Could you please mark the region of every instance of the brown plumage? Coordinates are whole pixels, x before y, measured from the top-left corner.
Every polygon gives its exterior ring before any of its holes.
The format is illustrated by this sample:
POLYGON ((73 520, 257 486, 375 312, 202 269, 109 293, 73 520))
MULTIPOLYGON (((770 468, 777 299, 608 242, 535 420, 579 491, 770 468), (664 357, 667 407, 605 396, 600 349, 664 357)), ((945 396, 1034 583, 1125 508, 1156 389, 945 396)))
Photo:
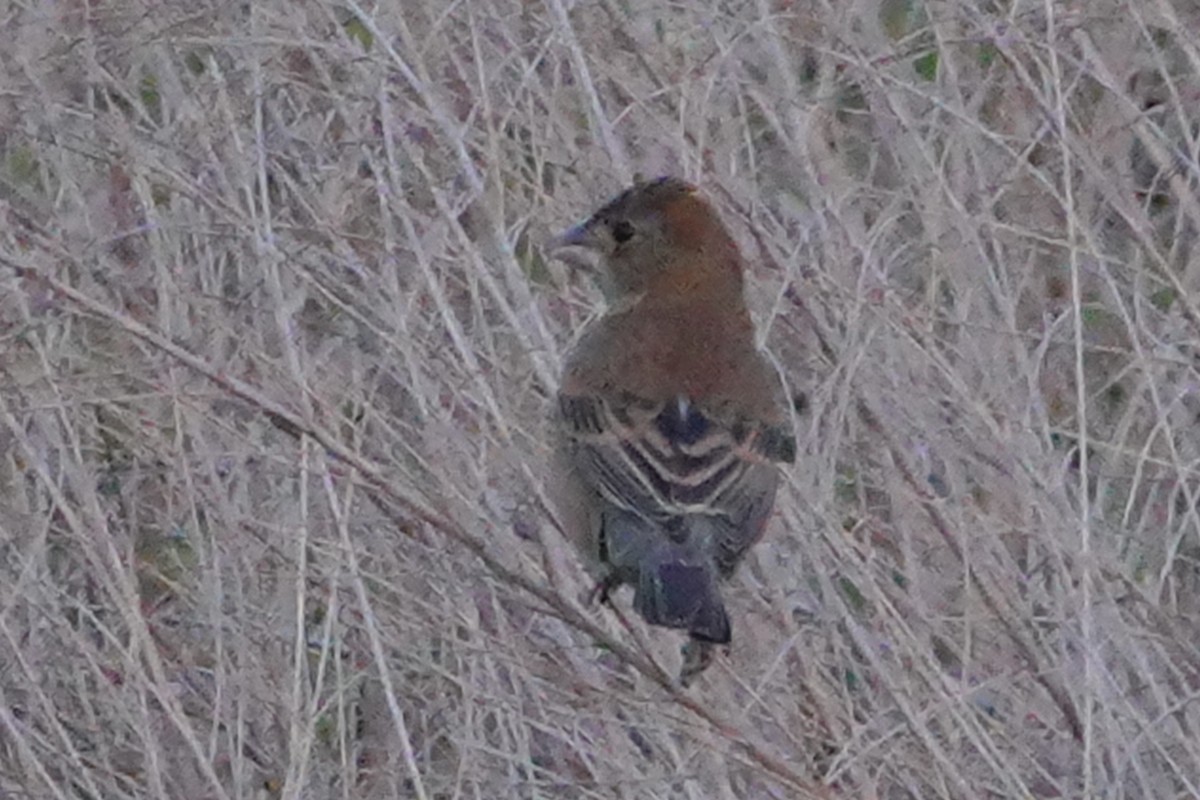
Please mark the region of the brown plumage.
POLYGON ((580 247, 598 258, 609 309, 587 329, 567 357, 557 405, 559 438, 554 465, 555 492, 567 532, 601 581, 603 592, 625 583, 634 587, 634 607, 651 624, 689 631, 681 680, 685 684, 709 664, 713 646, 730 642, 731 629, 719 588, 763 532, 779 482, 778 462, 793 462, 795 450, 785 389, 775 369, 755 344, 754 329, 743 295, 743 263, 737 248, 717 214, 692 185, 671 177, 633 186, 550 244, 553 251, 580 247))

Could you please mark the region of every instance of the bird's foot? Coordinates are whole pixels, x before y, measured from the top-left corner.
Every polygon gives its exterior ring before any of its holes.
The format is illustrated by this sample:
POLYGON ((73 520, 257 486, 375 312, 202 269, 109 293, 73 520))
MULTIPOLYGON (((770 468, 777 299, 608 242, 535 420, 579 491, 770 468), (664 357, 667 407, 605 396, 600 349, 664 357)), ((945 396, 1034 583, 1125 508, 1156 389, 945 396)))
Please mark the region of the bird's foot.
POLYGON ((682 664, 678 680, 681 687, 686 689, 701 674, 712 664, 719 649, 728 651, 727 647, 716 643, 697 639, 689 639, 681 648, 682 664))
POLYGON ((594 605, 598 602, 607 606, 611 605, 610 593, 616 588, 619 582, 614 575, 610 574, 599 580, 591 590, 588 595, 587 602, 589 606, 594 605))

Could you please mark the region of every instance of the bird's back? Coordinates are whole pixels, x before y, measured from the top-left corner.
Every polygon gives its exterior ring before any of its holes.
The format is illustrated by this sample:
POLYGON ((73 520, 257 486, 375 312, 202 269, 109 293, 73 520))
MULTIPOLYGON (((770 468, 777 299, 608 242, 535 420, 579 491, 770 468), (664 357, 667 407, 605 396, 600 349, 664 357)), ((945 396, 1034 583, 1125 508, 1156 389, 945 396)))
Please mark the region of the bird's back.
POLYGON ((784 424, 788 418, 785 388, 771 361, 755 346, 751 320, 744 310, 719 317, 689 313, 690 309, 668 307, 655 314, 641 308, 606 315, 592 323, 566 357, 561 388, 562 393, 586 395, 609 392, 614 388, 629 389, 648 402, 664 403, 680 396, 718 416, 726 411, 775 424, 784 424))
POLYGON ((568 358, 558 409, 564 433, 559 445, 560 464, 569 483, 588 495, 581 501, 591 517, 568 525, 589 561, 616 582, 634 586, 636 610, 651 624, 688 629, 695 639, 727 642, 730 629, 718 589, 719 581, 730 576, 749 548, 760 538, 780 481, 776 461, 789 460, 792 441, 786 422, 782 384, 771 363, 749 342, 711 341, 701 329, 683 337, 684 328, 660 323, 647 330, 614 316, 598 321, 568 358), (763 420, 779 420, 779 426, 763 425, 763 420))

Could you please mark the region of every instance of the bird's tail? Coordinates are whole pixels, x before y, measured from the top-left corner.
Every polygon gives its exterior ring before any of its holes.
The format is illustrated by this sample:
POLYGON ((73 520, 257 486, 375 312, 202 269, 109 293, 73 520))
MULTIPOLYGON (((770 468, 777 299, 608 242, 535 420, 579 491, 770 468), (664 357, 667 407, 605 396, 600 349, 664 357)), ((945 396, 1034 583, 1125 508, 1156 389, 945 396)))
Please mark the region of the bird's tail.
POLYGON ((670 558, 661 560, 656 559, 641 565, 639 580, 635 590, 634 604, 637 611, 650 624, 687 630, 692 638, 699 641, 726 645, 731 639, 730 623, 717 585, 715 572, 708 567, 670 558))

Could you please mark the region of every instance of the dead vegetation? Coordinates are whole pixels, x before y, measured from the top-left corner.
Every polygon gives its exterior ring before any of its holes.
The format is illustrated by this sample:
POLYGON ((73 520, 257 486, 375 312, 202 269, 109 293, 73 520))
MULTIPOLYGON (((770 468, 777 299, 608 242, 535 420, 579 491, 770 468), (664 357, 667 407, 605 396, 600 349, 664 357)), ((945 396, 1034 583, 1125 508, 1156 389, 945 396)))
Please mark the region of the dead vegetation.
POLYGON ((1179 798, 1200 796, 1200 441, 1198 385, 1200 166, 1200 7, 1184 0, 1065 2, 598 2, 194 3, 11 4, 0 19, 0 788, 4 798, 988 798, 1179 798), (734 650, 687 693, 671 686, 680 641, 642 628, 619 595, 615 611, 580 606, 585 579, 542 504, 543 422, 561 351, 599 303, 587 279, 544 260, 537 243, 642 172, 697 179, 717 200, 754 264, 753 307, 795 392, 801 453, 769 534, 729 592, 739 628, 734 650))

